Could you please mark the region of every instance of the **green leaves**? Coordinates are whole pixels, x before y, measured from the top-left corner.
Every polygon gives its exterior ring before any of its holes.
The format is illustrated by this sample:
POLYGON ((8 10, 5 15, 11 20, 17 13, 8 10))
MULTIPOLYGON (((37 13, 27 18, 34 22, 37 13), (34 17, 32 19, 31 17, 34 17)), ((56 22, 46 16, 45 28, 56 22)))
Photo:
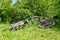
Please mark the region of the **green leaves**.
POLYGON ((14 18, 14 20, 17 19, 18 20, 19 19, 20 20, 25 19, 31 16, 37 15, 40 16, 41 15, 50 17, 51 18, 52 18, 57 15, 58 16, 60 17, 60 1, 58 0, 17 0, 17 2, 16 3, 12 5, 11 2, 11 0, 5 0, 3 1, 4 0, 0 1, 0 14, 1 18, 0 16, 1 19, 3 15, 3 20, 6 16, 6 19, 7 17, 6 22, 8 18, 11 22, 14 18), (47 14, 48 14, 49 15, 47 15, 47 14))

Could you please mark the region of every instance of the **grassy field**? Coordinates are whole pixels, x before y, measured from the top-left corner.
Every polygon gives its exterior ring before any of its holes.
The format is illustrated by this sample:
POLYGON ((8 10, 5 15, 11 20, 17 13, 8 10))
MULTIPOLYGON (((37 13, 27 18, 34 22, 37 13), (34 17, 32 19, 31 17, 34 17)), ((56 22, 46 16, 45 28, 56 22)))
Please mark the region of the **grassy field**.
POLYGON ((54 26, 51 28, 43 29, 45 28, 38 28, 37 24, 35 22, 34 24, 30 23, 29 24, 24 26, 24 28, 22 28, 16 31, 7 31, 9 30, 5 31, 1 31, 5 28, 8 28, 9 26, 9 24, 2 24, 4 23, 0 24, 0 40, 60 40, 60 29, 58 24, 54 26))

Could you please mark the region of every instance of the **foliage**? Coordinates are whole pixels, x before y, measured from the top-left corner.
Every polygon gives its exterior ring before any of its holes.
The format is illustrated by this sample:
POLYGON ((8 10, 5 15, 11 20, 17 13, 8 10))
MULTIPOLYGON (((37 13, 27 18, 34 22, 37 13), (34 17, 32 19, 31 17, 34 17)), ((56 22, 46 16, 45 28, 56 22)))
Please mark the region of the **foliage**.
POLYGON ((59 14, 60 10, 60 1, 58 0, 16 0, 18 1, 14 4, 13 5, 11 0, 3 0, 1 1, 0 2, 0 20, 1 22, 5 22, 8 21, 9 22, 22 20, 35 15, 41 16, 39 15, 47 16, 51 18, 52 18, 57 15, 60 19, 60 12, 59 14))

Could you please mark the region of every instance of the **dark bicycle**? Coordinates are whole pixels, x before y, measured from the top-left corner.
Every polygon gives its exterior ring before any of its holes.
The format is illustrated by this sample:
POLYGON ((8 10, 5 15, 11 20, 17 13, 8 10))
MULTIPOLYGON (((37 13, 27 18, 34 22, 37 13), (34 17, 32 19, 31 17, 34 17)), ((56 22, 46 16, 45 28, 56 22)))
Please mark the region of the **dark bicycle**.
POLYGON ((54 24, 55 26, 55 21, 54 20, 47 17, 41 16, 35 16, 33 17, 38 18, 39 23, 40 21, 39 27, 44 27, 49 28, 53 26, 54 24))

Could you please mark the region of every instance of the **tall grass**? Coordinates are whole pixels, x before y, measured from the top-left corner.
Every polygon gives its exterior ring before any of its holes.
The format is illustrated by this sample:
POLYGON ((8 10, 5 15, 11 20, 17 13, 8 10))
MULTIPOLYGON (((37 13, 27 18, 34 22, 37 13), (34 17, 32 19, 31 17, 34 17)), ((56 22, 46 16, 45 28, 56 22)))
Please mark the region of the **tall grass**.
POLYGON ((32 24, 31 22, 23 26, 23 28, 19 29, 16 31, 7 31, 9 30, 5 31, 1 31, 5 28, 7 28, 11 25, 9 24, 0 24, 0 40, 60 40, 60 30, 59 32, 60 28, 56 28, 60 26, 56 25, 51 28, 43 29, 45 28, 38 28, 38 22, 34 21, 32 24))

